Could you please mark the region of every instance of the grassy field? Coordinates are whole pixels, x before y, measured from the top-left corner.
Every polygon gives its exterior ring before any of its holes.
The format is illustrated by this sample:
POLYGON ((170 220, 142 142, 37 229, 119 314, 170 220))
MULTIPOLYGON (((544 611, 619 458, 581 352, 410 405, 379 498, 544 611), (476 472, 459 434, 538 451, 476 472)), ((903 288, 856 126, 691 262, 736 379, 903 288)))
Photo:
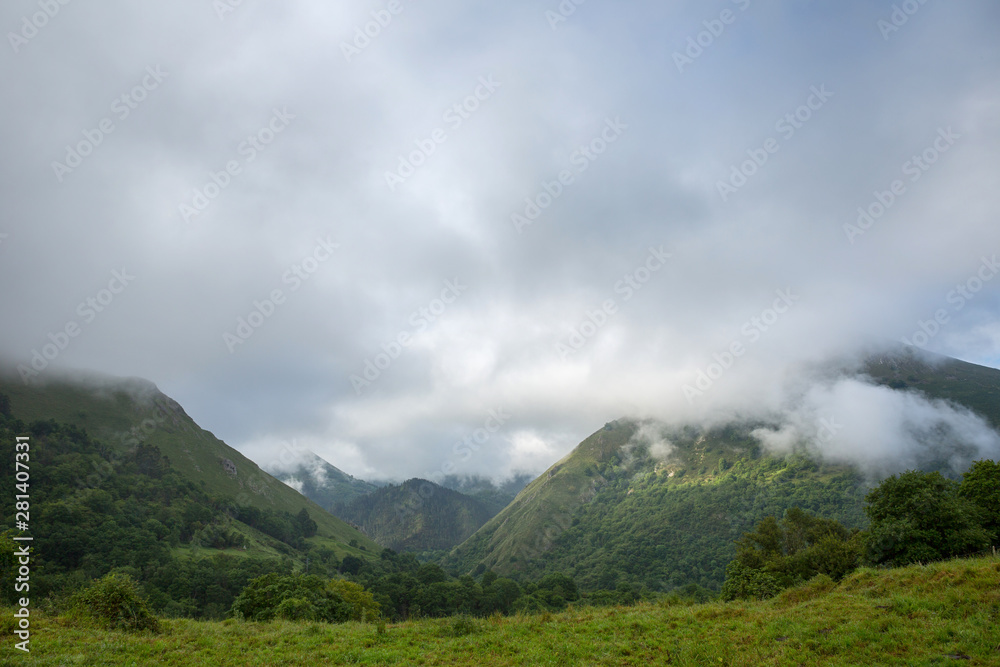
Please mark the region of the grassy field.
POLYGON ((416 621, 380 626, 372 624, 258 623, 164 620, 162 633, 132 635, 84 627, 62 616, 32 615, 31 655, 13 649, 11 610, 4 610, 1 665, 352 665, 672 665, 1000 665, 1000 558, 990 557, 889 570, 860 570, 839 584, 817 581, 765 602, 691 605, 647 604, 630 607, 572 609, 564 613, 482 619, 456 618, 416 621))
POLYGON ((11 609, 3 613, 4 646, 0 655, 1 665, 209 665, 213 666, 351 664, 380 665, 700 665, 1000 665, 1000 558, 987 557, 890 570, 860 570, 839 584, 817 581, 765 602, 689 605, 659 603, 617 608, 580 608, 561 613, 479 619, 457 618, 415 621, 383 626, 354 623, 339 625, 280 622, 266 624, 164 620, 162 633, 131 635, 82 627, 65 617, 33 615, 30 656, 13 648, 11 609))

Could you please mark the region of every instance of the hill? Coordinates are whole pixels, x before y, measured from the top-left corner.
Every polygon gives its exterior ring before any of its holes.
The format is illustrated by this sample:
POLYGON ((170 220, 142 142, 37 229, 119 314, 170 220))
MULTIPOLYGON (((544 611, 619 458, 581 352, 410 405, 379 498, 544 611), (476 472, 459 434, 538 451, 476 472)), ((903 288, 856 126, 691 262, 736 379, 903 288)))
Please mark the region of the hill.
MULTIPOLYGON (((513 502, 444 559, 443 564, 467 572, 483 566, 505 575, 532 578, 556 571, 571 575, 584 590, 609 589, 621 584, 644 586, 651 590, 666 591, 693 584, 717 590, 724 577, 724 569, 735 553, 734 541, 763 518, 797 506, 824 517, 837 519, 850 527, 864 527, 863 498, 869 482, 853 467, 816 462, 803 450, 785 457, 769 455, 751 433, 768 424, 741 422, 713 428, 671 427, 625 419, 608 423, 526 487, 513 502)), ((930 360, 905 352, 870 358, 863 371, 876 382, 900 391, 917 390, 931 397, 952 400, 978 412, 996 426, 1000 413, 1000 371, 942 358, 930 360)), ((928 466, 947 461, 949 452, 939 452, 925 462, 928 466)))
POLYGON ((367 535, 380 544, 397 551, 420 551, 449 549, 462 542, 500 510, 495 506, 428 481, 414 478, 399 485, 389 485, 378 489, 349 503, 336 506, 333 511, 338 516, 360 527, 367 535))
POLYGON ((669 591, 692 583, 716 590, 734 553, 733 541, 767 515, 781 515, 787 507, 800 506, 822 516, 838 518, 847 525, 861 527, 864 478, 848 466, 821 465, 800 454, 786 458, 768 457, 750 434, 756 425, 731 426, 707 431, 691 428, 663 431, 649 423, 621 420, 606 425, 528 486, 507 507, 449 555, 445 564, 468 572, 480 564, 499 573, 534 578, 549 572, 562 572, 574 578, 584 590, 613 589, 620 584, 639 585, 655 591, 669 591), (654 428, 658 437, 652 444, 647 436, 654 428), (657 448, 669 441, 669 452, 657 448))
MULTIPOLYGON (((943 664, 996 665, 1000 654, 1000 588, 1000 559, 990 557, 887 570, 861 569, 837 584, 819 579, 764 602, 681 604, 665 600, 628 607, 578 608, 561 613, 471 619, 463 618, 410 621, 383 626, 358 623, 333 625, 286 622, 257 623, 163 620, 164 631, 156 637, 77 627, 63 618, 32 611, 32 654, 14 656, 13 640, 5 641, 2 657, 44 667, 74 663, 94 665, 149 664, 239 666, 250 664, 314 665, 319 664, 526 665, 557 664, 648 665, 652 664, 757 666, 762 665, 928 665, 943 664)), ((11 638, 13 611, 4 611, 3 635, 11 638)))
MULTIPOLYGON (((78 378, 29 387, 6 381, 0 393, 0 457, 14 462, 16 437, 27 436, 27 459, 30 481, 17 491, 30 496, 30 534, 33 538, 31 600, 63 600, 89 581, 113 571, 128 573, 141 583, 155 612, 171 616, 221 618, 250 579, 268 573, 289 573, 303 569, 316 573, 335 574, 344 562, 357 563, 377 557, 380 547, 359 532, 260 470, 256 465, 195 424, 181 407, 146 381, 90 377, 86 383, 78 378)), ((13 564, 15 522, 14 503, 9 504, 0 529, 0 563, 6 571, 13 564)), ((12 465, 0 468, 0 482, 13 493, 16 469, 12 465)), ((0 599, 10 603, 15 593, 11 585, 0 591, 0 599)))
POLYGON ((495 510, 494 514, 499 512, 510 503, 525 486, 533 480, 533 476, 525 473, 519 473, 497 484, 488 478, 476 475, 448 475, 443 477, 440 482, 441 486, 480 500, 495 510))
MULTIPOLYGON (((96 440, 105 444, 122 457, 140 443, 156 447, 180 476, 216 498, 229 500, 237 505, 295 515, 305 509, 318 525, 316 541, 340 554, 367 555, 349 544, 352 540, 376 553, 379 547, 359 532, 261 469, 258 465, 195 423, 177 402, 160 392, 152 382, 135 378, 118 378, 92 373, 50 378, 42 384, 25 385, 14 373, 0 374, 0 393, 9 397, 12 415, 28 423, 38 420, 51 420, 83 429, 96 440)), ((81 477, 86 478, 94 471, 81 472, 81 477)))
POLYGON ((342 471, 312 452, 307 450, 293 469, 285 471, 271 471, 275 478, 299 492, 328 511, 332 512, 333 507, 339 504, 346 504, 377 489, 377 485, 358 479, 342 471))
POLYGON ((895 389, 918 391, 931 397, 952 401, 969 409, 985 418, 996 429, 1000 429, 1000 371, 990 368, 935 354, 924 352, 917 353, 906 347, 901 353, 870 356, 864 366, 864 372, 879 384, 895 389))

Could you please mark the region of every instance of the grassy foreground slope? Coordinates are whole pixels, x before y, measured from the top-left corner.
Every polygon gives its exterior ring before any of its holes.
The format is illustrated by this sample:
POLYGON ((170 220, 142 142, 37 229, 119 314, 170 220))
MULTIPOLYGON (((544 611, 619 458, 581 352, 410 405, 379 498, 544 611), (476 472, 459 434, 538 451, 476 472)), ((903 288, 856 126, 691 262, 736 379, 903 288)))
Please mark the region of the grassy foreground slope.
POLYGON ((381 634, 376 625, 353 623, 337 626, 283 622, 261 624, 167 620, 161 635, 135 635, 78 628, 64 619, 33 615, 31 655, 13 649, 9 611, 4 613, 2 664, 45 665, 211 665, 216 666, 348 664, 389 665, 646 665, 650 664, 755 666, 760 665, 1000 665, 1000 558, 985 557, 888 570, 861 569, 837 584, 819 579, 764 602, 700 604, 691 606, 649 603, 628 607, 574 609, 561 614, 417 621, 388 625, 381 634))

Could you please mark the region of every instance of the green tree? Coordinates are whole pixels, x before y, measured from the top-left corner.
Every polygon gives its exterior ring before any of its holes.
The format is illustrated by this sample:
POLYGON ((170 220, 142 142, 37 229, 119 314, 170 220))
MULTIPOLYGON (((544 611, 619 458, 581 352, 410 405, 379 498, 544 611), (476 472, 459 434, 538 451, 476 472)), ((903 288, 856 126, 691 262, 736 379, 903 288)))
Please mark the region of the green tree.
POLYGON ((381 614, 380 606, 375 600, 371 592, 365 590, 363 586, 357 583, 341 579, 333 579, 327 583, 327 589, 334 592, 345 600, 352 607, 351 620, 360 621, 371 621, 380 618, 381 614))
POLYGON ((959 484, 935 472, 908 471, 899 475, 889 477, 867 495, 865 511, 871 522, 866 541, 867 559, 873 564, 900 566, 916 562, 933 561, 972 554, 987 548, 990 542, 990 534, 981 526, 983 509, 959 493, 959 484))
POLYGON ((818 517, 798 508, 790 508, 780 522, 774 517, 766 517, 752 530, 737 540, 737 559, 744 567, 768 572, 783 588, 809 580, 819 574, 824 574, 837 581, 858 566, 862 550, 859 530, 852 531, 836 520, 818 517))
POLYGON ((318 528, 317 523, 311 519, 306 508, 302 508, 296 516, 295 521, 297 527, 302 536, 306 538, 312 537, 316 535, 318 528))
POLYGON ((334 623, 345 622, 357 616, 355 606, 344 597, 343 593, 356 597, 356 589, 331 584, 317 575, 282 575, 273 573, 256 578, 247 585, 233 604, 232 611, 235 616, 250 621, 267 621, 277 618, 296 620, 324 621, 334 623))
POLYGON ((359 573, 364 563, 360 558, 352 555, 347 555, 343 560, 340 565, 339 571, 342 573, 355 575, 359 573))
POLYGON ((776 578, 771 574, 761 569, 749 567, 738 560, 732 560, 726 568, 726 577, 721 590, 721 596, 723 600, 728 601, 743 599, 763 600, 772 597, 781 591, 781 586, 776 578))
POLYGON ((984 511, 982 526, 992 534, 993 544, 997 544, 1000 539, 1000 463, 989 460, 981 460, 973 463, 969 471, 965 472, 959 488, 959 494, 974 503, 984 511))

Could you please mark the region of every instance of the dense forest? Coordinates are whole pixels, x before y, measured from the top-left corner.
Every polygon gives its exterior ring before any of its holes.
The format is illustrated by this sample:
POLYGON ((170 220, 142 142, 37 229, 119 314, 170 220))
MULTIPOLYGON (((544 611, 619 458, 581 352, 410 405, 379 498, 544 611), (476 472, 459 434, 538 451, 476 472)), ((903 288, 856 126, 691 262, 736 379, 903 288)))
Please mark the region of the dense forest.
MULTIPOLYGON (((13 462, 16 435, 30 437, 30 533, 33 537, 33 572, 31 593, 36 600, 67 595, 89 581, 113 571, 127 573, 141 583, 155 610, 163 614, 218 617, 228 610, 236 596, 251 579, 269 572, 291 572, 292 562, 289 556, 305 546, 304 540, 316 527, 308 517, 238 507, 180 478, 156 447, 142 444, 124 453, 90 437, 85 430, 47 420, 25 424, 5 413, 0 415, 0 455, 13 462), (221 550, 239 550, 250 540, 269 546, 275 558, 250 558, 221 554, 221 550)), ((14 468, 6 465, 0 475, 6 489, 14 489, 14 468)), ((3 558, 9 559, 13 548, 8 529, 0 543, 3 558)), ((2 594, 8 603, 15 594, 13 587, 5 586, 2 594)), ((15 526, 13 510, 3 521, 8 528, 15 526)))

